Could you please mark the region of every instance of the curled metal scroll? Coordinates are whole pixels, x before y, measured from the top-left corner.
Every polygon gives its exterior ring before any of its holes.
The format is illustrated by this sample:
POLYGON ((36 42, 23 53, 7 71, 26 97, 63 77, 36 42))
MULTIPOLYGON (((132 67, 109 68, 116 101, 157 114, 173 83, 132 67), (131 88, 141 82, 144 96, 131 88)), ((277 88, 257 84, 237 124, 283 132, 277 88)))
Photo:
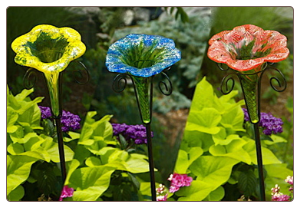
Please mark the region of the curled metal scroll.
POLYGON ((114 79, 112 85, 113 92, 114 91, 118 93, 122 92, 126 87, 127 83, 126 75, 127 77, 128 75, 126 74, 118 74, 114 79))
POLYGON ((233 89, 235 85, 235 81, 232 76, 232 75, 236 75, 236 73, 229 73, 225 75, 222 80, 220 85, 220 89, 223 94, 225 94, 225 95, 230 93, 233 89), (225 91, 224 89, 225 87, 225 91))
MULTIPOLYGON (((281 77, 281 79, 275 76, 272 76, 270 79, 270 85, 273 89, 274 90, 278 92, 282 92, 286 89, 287 85, 286 79, 285 78, 281 71, 276 68, 272 67, 268 67, 270 68, 267 68, 267 70, 276 70, 274 71, 278 72, 281 77), (276 86, 276 85, 279 87, 278 89, 276 86)), ((261 75, 261 78, 263 74, 266 70, 264 70, 261 75)))
POLYGON ((226 71, 230 69, 226 64, 221 63, 217 63, 218 68, 223 71, 226 71), (226 68, 223 68, 223 66, 226 66, 226 68))
MULTIPOLYGON (((172 85, 170 78, 168 77, 166 73, 162 72, 160 73, 166 78, 167 82, 167 83, 163 81, 160 81, 159 84, 159 88, 162 94, 166 95, 167 96, 171 95, 172 93, 173 88, 172 85)), ((168 67, 167 71, 169 69, 168 67)))
POLYGON ((78 63, 83 67, 83 71, 81 68, 81 70, 77 70, 78 73, 80 78, 82 78, 86 77, 84 81, 79 81, 76 77, 75 79, 76 83, 81 84, 79 85, 87 84, 85 83, 89 82, 90 78, 90 76, 89 72, 86 67, 82 62, 78 61, 77 63, 78 63), (85 73, 85 75, 82 74, 85 73))
POLYGON ((37 80, 37 73, 35 69, 33 68, 29 68, 26 72, 23 78, 23 86, 27 89, 28 89, 32 88, 35 84, 37 80))

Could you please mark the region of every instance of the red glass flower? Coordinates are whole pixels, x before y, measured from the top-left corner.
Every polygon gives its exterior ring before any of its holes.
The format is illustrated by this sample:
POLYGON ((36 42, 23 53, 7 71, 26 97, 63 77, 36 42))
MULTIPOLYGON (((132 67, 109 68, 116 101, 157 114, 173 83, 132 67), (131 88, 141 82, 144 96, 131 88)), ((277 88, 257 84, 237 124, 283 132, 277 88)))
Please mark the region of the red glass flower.
POLYGON ((233 30, 229 31, 223 31, 213 36, 209 41, 209 47, 207 55, 212 60, 218 63, 222 63, 226 64, 231 68, 235 70, 242 71, 248 71, 255 68, 255 71, 259 71, 262 65, 266 62, 278 62, 286 59, 289 54, 289 51, 287 47, 287 38, 283 35, 276 31, 268 30, 264 30, 257 26, 248 24, 233 28, 233 30))

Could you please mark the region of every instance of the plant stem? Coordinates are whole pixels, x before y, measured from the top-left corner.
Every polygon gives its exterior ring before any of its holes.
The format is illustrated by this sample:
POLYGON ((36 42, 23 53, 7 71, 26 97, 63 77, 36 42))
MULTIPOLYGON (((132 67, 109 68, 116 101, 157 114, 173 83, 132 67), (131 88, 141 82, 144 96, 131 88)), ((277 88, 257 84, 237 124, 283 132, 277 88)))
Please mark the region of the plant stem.
POLYGON ((265 195, 264 177, 263 170, 263 166, 262 155, 261 146, 259 130, 259 123, 255 123, 253 124, 254 126, 255 137, 256 149, 257 160, 258 168, 259 179, 260 189, 260 199, 261 201, 265 201, 266 200, 265 195))

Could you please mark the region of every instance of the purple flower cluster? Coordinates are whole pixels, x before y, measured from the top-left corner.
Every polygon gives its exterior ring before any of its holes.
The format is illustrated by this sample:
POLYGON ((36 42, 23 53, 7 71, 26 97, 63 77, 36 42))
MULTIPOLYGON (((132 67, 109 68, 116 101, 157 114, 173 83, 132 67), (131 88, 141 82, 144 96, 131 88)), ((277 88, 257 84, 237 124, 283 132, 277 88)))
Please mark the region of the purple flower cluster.
MULTIPOLYGON (((277 118, 270 114, 265 113, 261 113, 260 116, 260 120, 259 124, 263 129, 263 133, 266 135, 271 135, 273 132, 273 134, 282 133, 283 129, 282 128, 283 123, 281 119, 279 118, 277 118)), ((250 121, 249 115, 247 111, 247 109, 243 108, 244 114, 244 120, 245 122, 250 121)))
MULTIPOLYGON (((79 116, 66 111, 62 111, 61 121, 62 127, 62 131, 65 132, 72 130, 77 130, 81 128, 80 123, 81 120, 79 116)), ((52 117, 51 109, 49 107, 39 106, 39 107, 41 111, 41 118, 43 119, 47 119, 52 117)))
MULTIPOLYGON (((135 144, 146 144, 147 142, 146 128, 142 125, 128 125, 124 123, 123 124, 113 123, 112 122, 113 131, 113 135, 115 136, 119 136, 117 135, 122 134, 126 140, 134 139, 135 144)), ((151 137, 153 137, 153 132, 151 132, 151 137)))
POLYGON ((169 191, 172 193, 173 193, 179 190, 180 187, 189 186, 190 186, 192 181, 193 181, 192 177, 187 176, 187 174, 181 174, 173 173, 175 174, 171 174, 169 178, 167 179, 172 182, 171 183, 169 191))
POLYGON ((52 116, 51 109, 49 107, 39 106, 39 107, 41 111, 41 118, 44 119, 51 118, 52 116))

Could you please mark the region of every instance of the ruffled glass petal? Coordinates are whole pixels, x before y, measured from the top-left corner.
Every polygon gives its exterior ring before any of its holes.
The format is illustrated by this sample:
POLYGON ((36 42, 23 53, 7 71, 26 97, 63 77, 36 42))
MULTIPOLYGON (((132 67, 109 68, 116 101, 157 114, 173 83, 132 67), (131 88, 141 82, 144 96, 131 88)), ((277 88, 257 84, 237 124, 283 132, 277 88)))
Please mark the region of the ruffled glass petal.
POLYGON ((181 59, 181 54, 179 50, 175 48, 175 42, 171 39, 165 38, 161 36, 140 34, 131 34, 117 41, 110 46, 106 58, 106 65, 109 71, 114 72, 123 73, 127 73, 134 76, 145 77, 149 77, 157 74, 176 63, 181 59))

